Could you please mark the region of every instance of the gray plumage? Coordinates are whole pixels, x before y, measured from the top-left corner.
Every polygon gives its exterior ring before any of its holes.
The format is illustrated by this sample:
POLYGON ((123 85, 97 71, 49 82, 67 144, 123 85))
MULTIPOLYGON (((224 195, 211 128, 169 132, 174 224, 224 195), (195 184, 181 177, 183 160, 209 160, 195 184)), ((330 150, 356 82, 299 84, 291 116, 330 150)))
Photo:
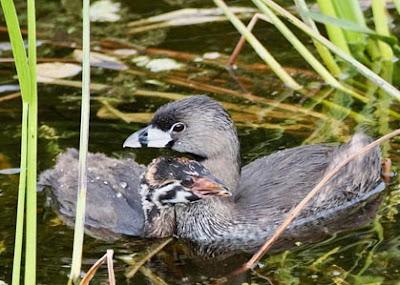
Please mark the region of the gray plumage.
POLYGON ((183 134, 174 138, 174 142, 171 148, 177 152, 193 154, 202 159, 202 163, 217 177, 221 178, 232 192, 235 193, 237 188, 240 177, 240 148, 236 128, 228 113, 226 112, 220 103, 206 96, 195 96, 185 99, 169 103, 159 108, 151 121, 151 125, 163 130, 168 130, 175 122, 183 122, 188 126, 183 134))
MULTIPOLYGON (((121 234, 128 235, 142 236, 143 232, 144 218, 141 202, 141 198, 138 192, 140 181, 140 176, 144 171, 145 167, 137 163, 131 159, 118 160, 101 154, 96 154, 88 153, 88 172, 87 195, 85 229, 89 235, 103 239, 110 240, 118 238, 121 234)), ((42 173, 40 177, 38 185, 40 190, 46 187, 51 187, 48 196, 53 207, 66 224, 72 225, 75 217, 75 213, 78 185, 78 153, 76 149, 68 149, 65 153, 61 154, 57 159, 55 167, 42 173)))
MULTIPOLYGON (((201 253, 214 254, 225 252, 246 251, 251 252, 260 247, 263 243, 285 219, 287 212, 299 203, 306 195, 322 178, 329 171, 345 158, 361 147, 369 143, 370 139, 362 134, 356 134, 349 143, 338 147, 333 145, 316 145, 304 146, 278 152, 255 161, 243 168, 239 188, 236 193, 234 202, 228 200, 216 199, 203 200, 191 205, 185 205, 177 206, 176 212, 177 226, 177 235, 193 243, 201 253)), ((375 148, 368 154, 351 162, 344 168, 331 180, 327 184, 287 230, 276 247, 284 247, 293 246, 295 242, 317 240, 327 235, 346 228, 368 222, 376 208, 374 202, 384 188, 380 184, 380 157, 379 148, 375 148), (365 216, 361 220, 360 212, 365 216), (364 212, 368 209, 372 212, 364 212)))
MULTIPOLYGON (((273 231, 284 218, 286 213, 295 205, 316 185, 326 172, 347 156, 368 143, 370 139, 362 134, 356 134, 349 143, 342 146, 328 145, 310 145, 284 150, 259 159, 244 167, 240 175, 239 145, 235 127, 229 116, 219 103, 205 96, 195 96, 162 106, 156 113, 150 125, 160 132, 169 133, 171 140, 164 146, 183 153, 188 153, 197 158, 214 176, 223 181, 233 193, 232 198, 214 198, 201 200, 190 204, 179 204, 175 206, 175 221, 168 221, 164 224, 176 224, 175 235, 189 241, 197 246, 200 251, 214 254, 220 251, 254 251, 273 231), (186 127, 181 133, 172 132, 171 128, 178 122, 184 123, 186 127)), ((327 184, 321 193, 286 232, 282 240, 305 240, 323 233, 335 231, 346 228, 350 223, 361 223, 360 215, 364 204, 372 205, 383 188, 375 188, 380 181, 380 160, 379 147, 364 156, 351 162, 327 184), (345 218, 353 215, 352 219, 345 218)), ((138 226, 128 225, 130 220, 139 223, 143 216, 139 198, 137 193, 139 176, 144 170, 132 160, 121 160, 117 167, 111 167, 107 160, 117 163, 119 161, 99 155, 102 167, 92 169, 92 178, 97 176, 102 177, 89 186, 88 192, 93 198, 93 208, 88 207, 88 226, 99 226, 113 231, 117 229, 126 234, 137 235, 140 231, 138 226), (129 185, 123 195, 124 199, 116 199, 112 192, 116 190, 109 186, 105 187, 101 180, 107 180, 118 185, 122 180, 129 185), (108 203, 108 212, 94 213, 105 199, 112 199, 108 203), (130 207, 128 215, 120 209, 130 207), (108 214, 117 218, 110 221, 108 214), (125 207, 120 207, 120 201, 124 203, 125 207), (124 221, 118 222, 118 216, 124 221), (134 218, 137 213, 140 218, 134 218)), ((54 169, 47 172, 40 179, 41 185, 51 185, 62 214, 72 215, 76 188, 76 162, 70 162, 77 159, 68 153, 60 157, 54 169), (64 190, 75 194, 62 194, 60 185, 64 185, 64 190), (69 171, 65 171, 64 160, 68 162, 69 171)), ((97 156, 93 156, 92 164, 97 164, 97 156)), ((373 212, 374 207, 369 206, 365 208, 373 212)), ((173 219, 173 215, 167 215, 169 219, 173 219)))

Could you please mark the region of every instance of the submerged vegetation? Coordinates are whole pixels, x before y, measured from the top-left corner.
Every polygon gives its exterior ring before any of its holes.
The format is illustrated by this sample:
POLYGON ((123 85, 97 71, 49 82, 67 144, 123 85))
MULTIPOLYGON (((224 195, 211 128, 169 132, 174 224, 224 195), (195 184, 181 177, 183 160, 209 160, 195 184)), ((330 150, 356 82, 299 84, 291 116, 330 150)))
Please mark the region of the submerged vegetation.
MULTIPOLYGON (((243 147, 243 160, 247 162, 282 147, 319 142, 343 141, 358 128, 380 137, 399 125, 395 122, 400 119, 398 57, 400 53, 398 30, 391 24, 399 21, 400 1, 317 0, 314 5, 309 1, 295 0, 284 6, 277 5, 282 1, 260 0, 229 2, 214 0, 206 4, 199 1, 161 1, 156 10, 150 3, 130 6, 130 1, 99 1, 92 31, 90 62, 94 81, 89 80, 89 1, 83 0, 82 27, 80 21, 81 1, 56 1, 35 6, 35 0, 28 0, 26 16, 22 9, 24 1, 1 0, 5 26, 1 33, 8 32, 11 49, 0 44, 2 59, 0 93, 0 116, 11 125, 0 130, 2 135, 17 144, 16 137, 21 139, 19 182, 13 180, 11 166, 0 152, 0 203, 11 204, 1 217, 5 221, 16 218, 15 242, 9 239, 11 220, 0 227, 6 234, 0 236, 0 260, 6 253, 5 261, 0 261, 0 279, 12 280, 12 284, 20 284, 21 268, 25 270, 23 281, 27 284, 35 284, 37 272, 40 283, 65 284, 68 278, 77 283, 81 275, 81 262, 88 273, 80 284, 87 284, 106 260, 110 271, 100 273, 99 280, 106 279, 113 285, 112 252, 108 251, 88 272, 89 267, 109 248, 114 248, 116 256, 116 278, 120 283, 126 278, 135 278, 135 284, 146 284, 145 278, 156 284, 190 284, 221 276, 211 270, 191 269, 184 247, 168 239, 149 247, 149 242, 123 240, 114 244, 89 239, 82 249, 83 233, 86 156, 88 149, 89 110, 95 110, 92 126, 91 150, 122 155, 120 148, 124 137, 133 128, 131 124, 146 123, 159 104, 193 94, 206 93, 216 97, 232 115, 239 128, 243 147), (76 144, 77 136, 81 135, 80 150, 80 201, 75 231, 68 230, 44 205, 44 197, 41 193, 36 204, 37 132, 39 139, 40 169, 48 168, 59 151, 76 144), (12 112, 22 114, 21 136, 16 136, 17 123, 12 112), (81 131, 77 132, 76 112, 82 98, 81 131), (14 61, 20 88, 11 89, 17 82, 12 78, 14 61), (36 68, 42 102, 37 105, 36 68), (40 129, 37 125, 37 111, 43 114, 40 129), (22 96, 22 112, 14 100, 22 96), (75 237, 72 262, 70 259, 73 233, 75 237), (54 13, 61 4, 65 15, 54 13), (36 230, 37 208, 41 221, 36 230), (152 258, 156 258, 155 264, 145 265, 152 258), (17 15, 26 29, 20 29, 17 15), (27 51, 22 37, 27 35, 27 51), (18 195, 17 214, 13 210, 18 195), (13 267, 6 266, 13 256, 13 267), (35 41, 37 24, 39 41, 35 41), (93 93, 91 109, 89 92, 93 93), (190 6, 205 6, 204 10, 190 6), (36 46, 40 55, 36 61, 36 46), (2 249, 14 245, 14 250, 2 249), (17 196, 15 188, 18 182, 19 188, 17 196), (21 267, 23 256, 26 265, 21 267), (3 195, 3 188, 10 192, 3 195), (236 30, 228 26, 228 20, 236 30), (37 259, 36 251, 42 252, 37 259), (54 248, 47 249, 54 242, 54 248), (82 87, 82 97, 78 91, 82 87)), ((249 278, 261 284, 398 284, 400 256, 398 248, 399 234, 396 224, 400 195, 396 176, 378 215, 370 226, 333 237, 328 240, 270 256, 261 262, 264 266, 255 268, 249 278)), ((398 140, 383 146, 384 157, 390 157, 396 166, 400 160, 398 140)), ((16 149, 6 150, 6 139, 1 139, 0 144, 5 155, 15 158, 16 149)), ((147 163, 154 152, 150 151, 137 157, 138 161, 147 163)))

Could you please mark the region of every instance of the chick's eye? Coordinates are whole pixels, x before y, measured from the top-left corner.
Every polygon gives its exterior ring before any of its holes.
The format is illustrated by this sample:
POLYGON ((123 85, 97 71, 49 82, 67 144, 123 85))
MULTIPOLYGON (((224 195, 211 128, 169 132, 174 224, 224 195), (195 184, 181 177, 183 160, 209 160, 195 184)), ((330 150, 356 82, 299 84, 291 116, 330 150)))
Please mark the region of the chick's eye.
POLYGON ((188 177, 185 177, 182 181, 182 186, 187 187, 191 186, 193 183, 193 182, 192 178, 188 177))
POLYGON ((173 125, 172 130, 174 132, 181 132, 185 129, 185 125, 182 123, 175 123, 177 124, 173 125))

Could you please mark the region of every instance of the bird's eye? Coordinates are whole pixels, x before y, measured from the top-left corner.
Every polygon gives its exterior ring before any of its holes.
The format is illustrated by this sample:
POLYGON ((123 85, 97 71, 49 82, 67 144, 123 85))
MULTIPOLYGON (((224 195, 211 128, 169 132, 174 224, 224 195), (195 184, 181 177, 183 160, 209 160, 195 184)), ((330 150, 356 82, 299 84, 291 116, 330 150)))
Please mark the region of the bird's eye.
POLYGON ((175 133, 181 132, 185 129, 185 125, 184 124, 179 122, 179 123, 174 124, 171 129, 172 131, 173 132, 177 132, 175 133))
POLYGON ((185 187, 190 187, 193 183, 193 181, 191 177, 186 177, 182 180, 181 185, 185 187))

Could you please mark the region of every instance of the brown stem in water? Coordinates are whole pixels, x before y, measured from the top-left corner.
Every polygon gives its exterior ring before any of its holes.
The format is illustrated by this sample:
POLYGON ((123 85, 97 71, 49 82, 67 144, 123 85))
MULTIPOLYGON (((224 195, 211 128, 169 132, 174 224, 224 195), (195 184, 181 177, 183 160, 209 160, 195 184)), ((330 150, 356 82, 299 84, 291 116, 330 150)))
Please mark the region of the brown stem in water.
POLYGON ((320 182, 315 186, 299 204, 289 212, 286 218, 282 224, 278 227, 272 237, 268 239, 265 243, 253 256, 250 260, 241 267, 231 274, 236 275, 245 272, 253 268, 258 261, 264 256, 271 247, 276 240, 281 236, 286 229, 293 221, 305 207, 310 200, 318 193, 325 184, 345 166, 350 162, 359 156, 364 154, 384 142, 385 142, 394 137, 400 135, 400 129, 396 129, 362 148, 354 154, 350 156, 324 176, 320 182))
POLYGON ((2 102, 12 100, 20 97, 21 95, 21 93, 19 92, 15 92, 17 93, 14 93, 3 96, 0 97, 0 102, 2 102))
POLYGON ((108 270, 109 284, 111 285, 115 285, 115 277, 113 267, 113 250, 109 249, 108 249, 106 254, 104 255, 98 260, 96 262, 88 271, 83 278, 80 283, 80 285, 89 285, 90 282, 96 273, 98 269, 106 260, 107 262, 108 270))
MULTIPOLYGON (((227 70, 229 74, 235 81, 239 86, 245 94, 252 95, 244 86, 241 82, 239 78, 235 75, 234 69, 236 68, 235 64, 238 56, 240 53, 246 41, 245 37, 242 35, 239 40, 228 60, 227 65, 227 70)), ((263 14, 257 13, 251 18, 251 19, 248 25, 247 24, 247 29, 251 32, 253 29, 258 20, 265 17, 263 14)))
MULTIPOLYGON (((230 57, 227 64, 230 66, 234 65, 238 56, 244 45, 246 40, 244 36, 242 35, 230 57)), ((260 18, 263 19, 264 19, 265 16, 263 14, 257 13, 250 19, 249 23, 247 26, 248 31, 250 31, 251 32, 257 22, 260 18)))
POLYGON ((132 278, 141 267, 149 260, 155 255, 159 252, 167 245, 173 240, 173 238, 169 238, 167 239, 158 245, 145 256, 131 267, 127 273, 125 275, 128 279, 132 278))
POLYGON ((152 283, 150 284, 159 285, 168 285, 162 278, 153 273, 150 269, 145 266, 143 266, 140 268, 140 272, 152 283))
POLYGON ((113 257, 114 251, 110 249, 108 249, 107 252, 107 265, 108 271, 109 285, 114 285, 116 284, 114 271, 113 264, 113 257))

